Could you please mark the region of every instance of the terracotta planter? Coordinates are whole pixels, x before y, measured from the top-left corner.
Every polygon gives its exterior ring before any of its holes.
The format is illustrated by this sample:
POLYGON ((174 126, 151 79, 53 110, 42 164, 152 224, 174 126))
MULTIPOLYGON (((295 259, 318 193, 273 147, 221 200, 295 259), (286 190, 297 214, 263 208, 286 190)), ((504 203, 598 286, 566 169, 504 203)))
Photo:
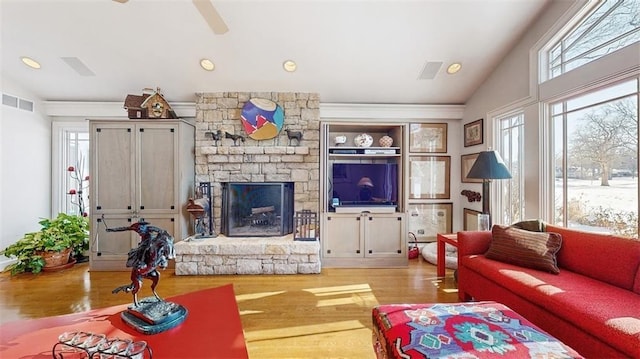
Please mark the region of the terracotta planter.
POLYGON ((62 251, 57 252, 53 251, 39 252, 38 254, 44 258, 45 264, 44 268, 51 267, 63 265, 68 263, 70 258, 71 248, 69 248, 62 251))

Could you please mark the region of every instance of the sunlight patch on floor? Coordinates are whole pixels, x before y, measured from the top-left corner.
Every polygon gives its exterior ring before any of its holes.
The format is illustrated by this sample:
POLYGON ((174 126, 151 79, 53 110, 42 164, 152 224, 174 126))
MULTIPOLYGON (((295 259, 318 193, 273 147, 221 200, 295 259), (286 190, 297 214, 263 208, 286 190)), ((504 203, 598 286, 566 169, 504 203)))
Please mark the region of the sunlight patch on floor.
POLYGON ((363 292, 371 292, 371 287, 366 282, 362 284, 358 284, 342 286, 325 287, 305 289, 304 290, 317 296, 328 295, 337 295, 346 293, 363 292))
POLYGON ((239 302, 258 299, 273 296, 279 295, 287 292, 285 291, 275 291, 273 292, 266 292, 252 293, 246 294, 236 295, 236 301, 239 302))
POLYGON ((239 313, 242 317, 242 315, 261 314, 266 312, 263 311, 253 310, 240 310, 239 313))
POLYGON ((265 340, 289 338, 297 337, 310 336, 328 333, 347 331, 362 329, 367 329, 367 327, 357 320, 350 320, 346 321, 342 321, 319 324, 295 326, 291 327, 260 330, 245 331, 245 338, 247 342, 252 342, 265 340))
POLYGON ((324 287, 306 289, 302 290, 311 293, 318 297, 324 297, 324 299, 319 299, 315 307, 325 307, 347 305, 355 304, 359 306, 366 306, 368 307, 377 305, 378 301, 372 291, 371 287, 366 283, 358 284, 342 286, 324 287))

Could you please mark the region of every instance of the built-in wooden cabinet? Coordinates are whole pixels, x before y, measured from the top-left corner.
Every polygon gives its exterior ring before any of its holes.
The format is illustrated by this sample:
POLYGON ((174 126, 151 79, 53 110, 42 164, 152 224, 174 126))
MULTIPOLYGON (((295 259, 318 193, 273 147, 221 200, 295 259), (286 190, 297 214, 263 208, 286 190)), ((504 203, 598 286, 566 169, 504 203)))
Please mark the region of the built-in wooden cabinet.
MULTIPOLYGON (((400 213, 377 214, 362 212, 360 213, 330 213, 325 216, 324 228, 326 228, 328 238, 323 248, 323 254, 326 262, 345 265, 351 264, 348 259, 372 259, 368 265, 377 266, 396 264, 407 256, 406 245, 403 234, 405 231, 403 217, 400 213), (347 259, 342 261, 336 259, 347 259)), ((360 264, 368 264, 362 260, 360 264)))
POLYGON ((406 167, 405 147, 406 143, 407 123, 378 123, 374 125, 362 122, 345 123, 339 122, 326 122, 321 124, 321 209, 322 225, 321 229, 322 263, 323 267, 377 267, 404 266, 408 265, 407 252, 406 205, 404 172, 406 167), (356 192, 370 188, 373 193, 370 197, 356 192))
POLYGON ((135 232, 106 232, 106 228, 124 227, 143 219, 153 225, 167 230, 177 240, 188 237, 189 217, 186 207, 189 195, 193 193, 194 173, 194 126, 181 120, 90 120, 90 174, 92 183, 90 192, 91 214, 90 265, 92 270, 124 270, 129 250, 138 245, 139 237, 135 232))

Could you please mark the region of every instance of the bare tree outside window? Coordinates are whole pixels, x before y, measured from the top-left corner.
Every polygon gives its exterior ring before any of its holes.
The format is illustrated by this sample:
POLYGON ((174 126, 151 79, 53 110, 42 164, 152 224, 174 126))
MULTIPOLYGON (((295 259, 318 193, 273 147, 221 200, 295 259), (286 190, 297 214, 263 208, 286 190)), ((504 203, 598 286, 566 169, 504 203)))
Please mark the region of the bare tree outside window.
POLYGON ((638 79, 629 81, 551 105, 555 130, 554 149, 556 164, 555 193, 556 223, 570 227, 577 227, 588 230, 609 232, 638 239, 638 89, 638 79))

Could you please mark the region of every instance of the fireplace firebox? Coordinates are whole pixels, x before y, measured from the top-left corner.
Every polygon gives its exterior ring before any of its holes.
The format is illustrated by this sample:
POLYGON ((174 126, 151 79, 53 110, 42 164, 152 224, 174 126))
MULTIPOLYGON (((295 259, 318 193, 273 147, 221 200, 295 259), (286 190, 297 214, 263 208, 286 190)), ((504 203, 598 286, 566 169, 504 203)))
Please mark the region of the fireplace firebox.
POLYGON ((254 183, 222 182, 222 199, 221 232, 228 237, 249 237, 282 236, 293 232, 294 192, 294 182, 266 182, 254 183))

